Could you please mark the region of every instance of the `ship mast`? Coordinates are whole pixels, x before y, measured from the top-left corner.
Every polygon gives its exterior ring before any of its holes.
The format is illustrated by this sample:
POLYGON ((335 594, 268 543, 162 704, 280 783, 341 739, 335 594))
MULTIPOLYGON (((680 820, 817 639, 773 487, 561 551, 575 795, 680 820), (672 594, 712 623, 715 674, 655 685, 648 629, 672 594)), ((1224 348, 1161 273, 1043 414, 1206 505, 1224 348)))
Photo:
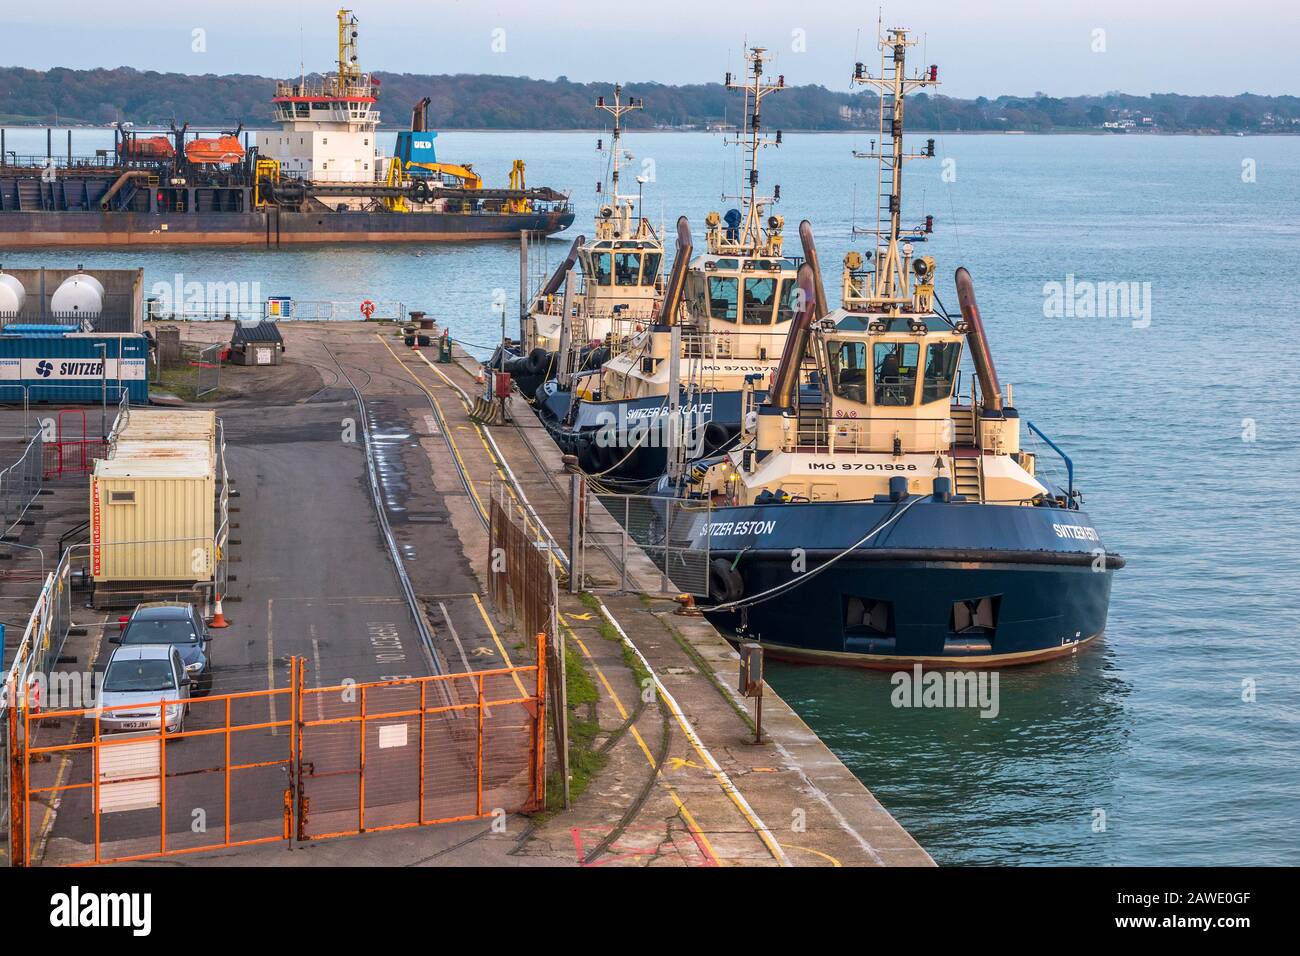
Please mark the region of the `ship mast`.
POLYGON ((771 195, 760 195, 759 190, 759 152, 770 145, 779 146, 782 138, 781 131, 777 131, 774 137, 763 135, 761 123, 761 107, 763 99, 773 93, 784 89, 784 75, 779 75, 774 83, 763 78, 764 67, 772 57, 764 47, 753 47, 746 52, 745 58, 749 65, 744 82, 734 81, 731 72, 726 73, 725 88, 744 90, 744 126, 737 129, 746 134, 727 141, 727 145, 737 145, 744 148, 745 176, 740 196, 722 196, 723 200, 739 200, 746 212, 736 244, 740 250, 751 254, 760 252, 765 244, 762 218, 766 207, 778 201, 781 192, 778 184, 771 195))
POLYGON ((931 228, 931 219, 904 237, 901 227, 903 164, 909 160, 934 157, 934 140, 930 138, 922 152, 908 153, 903 147, 905 95, 916 89, 938 85, 937 67, 932 65, 911 77, 905 75, 906 48, 917 43, 903 28, 891 28, 877 40, 881 54, 881 64, 878 76, 870 76, 861 62, 856 64, 852 83, 876 87, 879 92, 879 148, 867 153, 854 153, 858 158, 878 159, 876 243, 874 275, 869 288, 862 288, 860 295, 853 297, 855 305, 893 312, 914 301, 909 286, 908 264, 912 241, 924 241, 931 228))
POLYGON ((614 89, 613 104, 606 103, 604 95, 597 98, 596 108, 610 113, 613 118, 612 139, 612 167, 610 187, 610 197, 617 206, 623 198, 631 200, 630 196, 624 197, 619 194, 621 155, 621 147, 622 117, 627 113, 637 110, 643 109, 643 100, 632 96, 626 104, 621 102, 622 85, 615 85, 614 89))
POLYGON ((357 45, 359 21, 350 9, 341 9, 337 11, 338 27, 338 66, 336 95, 341 97, 348 95, 351 88, 360 84, 362 73, 358 62, 357 45))
POLYGON ((643 109, 643 100, 632 96, 626 104, 621 101, 622 86, 619 84, 614 87, 613 103, 607 103, 604 96, 597 97, 595 108, 609 113, 613 119, 611 147, 612 153, 612 166, 610 183, 608 193, 612 203, 622 216, 624 199, 631 206, 632 196, 622 196, 619 191, 622 154, 621 142, 622 126, 622 117, 627 113, 637 110, 643 109))

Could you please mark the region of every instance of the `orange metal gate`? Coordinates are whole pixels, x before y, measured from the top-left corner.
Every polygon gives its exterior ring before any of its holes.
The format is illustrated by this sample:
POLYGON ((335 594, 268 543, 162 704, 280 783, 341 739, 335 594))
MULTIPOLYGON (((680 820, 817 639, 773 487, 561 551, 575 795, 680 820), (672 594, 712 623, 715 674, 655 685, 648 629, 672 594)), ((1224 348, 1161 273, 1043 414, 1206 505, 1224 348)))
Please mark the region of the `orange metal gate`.
POLYGON ((544 798, 544 696, 545 664, 368 684, 300 689, 301 712, 297 741, 301 769, 298 838, 314 839, 472 819, 507 812, 529 812, 541 809, 544 798))
POLYGON ((108 733, 104 720, 149 709, 148 705, 44 711, 28 708, 10 709, 11 858, 17 865, 113 863, 296 839, 305 840, 539 810, 544 803, 544 664, 405 680, 306 689, 302 659, 293 658, 288 688, 191 698, 181 733, 168 733, 165 728, 108 733))
MULTIPOLYGON (((180 733, 168 733, 165 721, 156 721, 160 703, 38 711, 31 707, 11 712, 12 733, 19 741, 13 757, 13 791, 17 799, 11 825, 15 862, 71 865, 120 862, 276 841, 288 838, 290 779, 294 749, 294 694, 287 688, 190 698, 180 733), (161 725, 150 729, 109 732, 107 721, 161 725)), ((295 658, 291 666, 295 679, 303 666, 295 658)))

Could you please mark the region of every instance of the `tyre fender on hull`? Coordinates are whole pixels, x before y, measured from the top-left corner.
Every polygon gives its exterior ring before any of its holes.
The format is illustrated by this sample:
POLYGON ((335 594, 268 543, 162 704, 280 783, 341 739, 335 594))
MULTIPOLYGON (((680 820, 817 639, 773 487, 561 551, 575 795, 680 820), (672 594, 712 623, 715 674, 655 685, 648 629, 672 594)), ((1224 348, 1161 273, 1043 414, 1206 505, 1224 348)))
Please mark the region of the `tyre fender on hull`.
POLYGON ((716 422, 710 422, 705 427, 703 433, 703 454, 712 454, 716 452, 729 442, 732 436, 726 427, 716 422))
POLYGON ((709 564, 709 595, 714 604, 722 604, 737 600, 744 595, 744 584, 742 575, 732 566, 732 562, 724 558, 715 558, 709 564))

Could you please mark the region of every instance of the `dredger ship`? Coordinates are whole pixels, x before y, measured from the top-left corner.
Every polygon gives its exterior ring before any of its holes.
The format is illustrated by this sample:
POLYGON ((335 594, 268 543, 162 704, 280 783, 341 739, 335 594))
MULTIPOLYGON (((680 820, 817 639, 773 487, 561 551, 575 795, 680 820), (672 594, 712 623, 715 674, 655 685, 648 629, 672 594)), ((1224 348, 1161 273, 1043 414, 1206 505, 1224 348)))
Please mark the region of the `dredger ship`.
POLYGON ((256 133, 256 143, 241 142, 238 129, 216 136, 191 138, 185 127, 157 135, 116 128, 114 149, 92 157, 39 157, 8 156, 0 160, 0 247, 17 248, 38 246, 281 245, 368 242, 418 242, 517 239, 521 231, 549 235, 566 229, 575 218, 567 196, 550 188, 526 188, 523 162, 515 161, 508 188, 488 188, 471 166, 437 161, 436 132, 427 128, 428 97, 414 107, 410 129, 398 132, 394 156, 385 156, 378 144, 380 79, 360 70, 357 53, 358 21, 349 9, 338 11, 338 64, 334 72, 278 83, 271 101, 276 128, 256 133))
POLYGON ((853 79, 880 89, 879 206, 874 252, 845 256, 841 308, 828 309, 815 254, 799 269, 800 305, 770 389, 745 417, 741 443, 726 453, 672 469, 659 483, 658 493, 700 503, 686 508, 669 545, 710 551, 710 603, 704 612, 715 622, 787 659, 891 669, 903 666, 988 667, 1026 663, 1074 653, 1105 630, 1113 574, 1125 561, 1106 548, 1075 487, 1072 462, 1025 420, 998 377, 968 271, 958 268, 955 281, 961 316, 949 316, 936 297, 936 264, 914 248, 926 232, 901 228, 902 168, 905 160, 933 156, 932 146, 910 154, 902 144, 904 95, 937 82, 937 68, 905 76, 906 31, 892 28, 881 40, 881 71, 875 78, 858 68, 853 79), (1023 426, 1042 437, 1067 467, 1058 485, 1040 468, 1039 455, 1022 446, 1023 426), (975 373, 968 396, 959 387, 963 353, 969 353, 975 373), (811 386, 801 384, 807 361, 815 365, 811 386))

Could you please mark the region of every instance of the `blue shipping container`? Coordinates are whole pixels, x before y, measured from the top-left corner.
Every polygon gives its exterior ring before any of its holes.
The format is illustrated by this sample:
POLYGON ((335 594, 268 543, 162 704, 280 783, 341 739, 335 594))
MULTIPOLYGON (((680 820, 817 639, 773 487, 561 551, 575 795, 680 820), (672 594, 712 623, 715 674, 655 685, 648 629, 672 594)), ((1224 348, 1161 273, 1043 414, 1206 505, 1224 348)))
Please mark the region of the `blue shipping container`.
POLYGON ((142 334, 73 333, 57 337, 45 335, 0 335, 0 403, 21 404, 25 397, 29 403, 99 404, 106 385, 107 401, 116 404, 124 391, 133 405, 148 404, 148 342, 142 334), (106 355, 106 369, 100 360, 106 355))

